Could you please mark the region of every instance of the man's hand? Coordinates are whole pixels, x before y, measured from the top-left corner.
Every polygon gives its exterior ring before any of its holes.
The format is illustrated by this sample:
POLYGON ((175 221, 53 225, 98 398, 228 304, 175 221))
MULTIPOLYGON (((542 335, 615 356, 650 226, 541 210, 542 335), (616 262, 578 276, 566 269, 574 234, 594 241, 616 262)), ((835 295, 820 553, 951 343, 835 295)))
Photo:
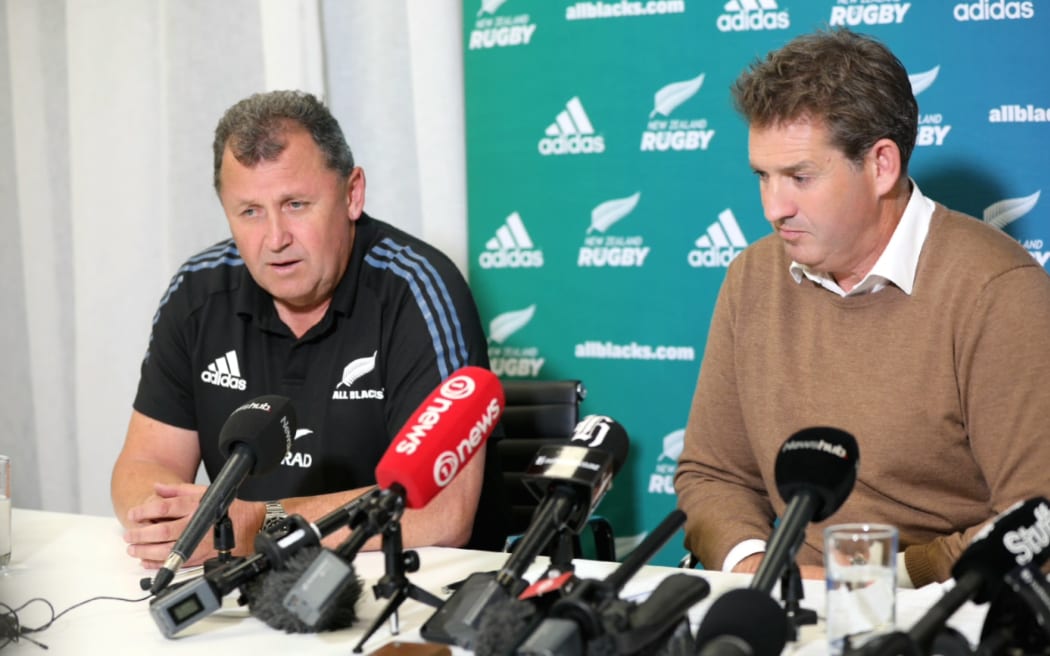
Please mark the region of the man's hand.
MULTIPOLYGON (((128 554, 140 560, 146 569, 157 569, 161 567, 196 510, 207 487, 188 483, 171 484, 154 483, 154 494, 144 502, 129 509, 127 517, 129 527, 124 534, 128 554)), ((264 504, 234 500, 228 511, 235 529, 235 553, 250 553, 254 535, 261 526, 265 511, 264 504)), ((198 565, 217 554, 214 548, 212 533, 210 530, 183 565, 188 566, 198 565)))
MULTIPOLYGON (((733 569, 732 571, 736 573, 756 574, 765 554, 763 553, 757 553, 749 556, 740 561, 733 569)), ((825 577, 825 570, 823 566, 804 565, 799 568, 802 579, 818 579, 823 580, 825 577)))

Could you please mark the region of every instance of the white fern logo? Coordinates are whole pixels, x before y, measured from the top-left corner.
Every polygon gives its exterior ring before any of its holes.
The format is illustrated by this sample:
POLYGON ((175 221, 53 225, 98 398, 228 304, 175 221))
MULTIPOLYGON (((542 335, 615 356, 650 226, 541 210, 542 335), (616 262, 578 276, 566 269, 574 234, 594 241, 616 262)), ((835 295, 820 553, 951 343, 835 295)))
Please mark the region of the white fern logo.
POLYGON ((917 96, 932 85, 936 79, 939 73, 940 66, 938 65, 927 71, 908 75, 911 86, 913 95, 917 96))
POLYGON ((337 387, 342 386, 350 387, 358 379, 371 372, 375 369, 377 350, 373 355, 356 359, 352 361, 344 368, 341 381, 337 387))
POLYGON ((598 205, 592 210, 591 223, 586 233, 596 231, 603 233, 612 225, 632 212, 640 199, 640 191, 626 198, 609 200, 598 205))
POLYGON ((1035 207, 1041 194, 1041 190, 1025 197, 1005 199, 988 206, 983 213, 983 221, 996 228, 1003 229, 1012 222, 1025 215, 1035 207))
POLYGON ((663 450, 660 457, 661 460, 666 459, 677 462, 684 448, 684 429, 680 429, 670 433, 663 438, 662 442, 663 446, 663 450))
POLYGON ((521 310, 507 312, 497 316, 490 322, 489 329, 489 338, 498 344, 502 344, 505 340, 530 322, 535 313, 536 305, 534 304, 521 310))
POLYGON ((482 0, 480 9, 476 15, 480 17, 483 13, 493 14, 508 0, 482 0))
POLYGON ((694 79, 673 83, 663 87, 654 94, 654 108, 648 118, 653 118, 657 113, 667 117, 676 108, 697 93, 703 84, 705 74, 702 73, 694 79))

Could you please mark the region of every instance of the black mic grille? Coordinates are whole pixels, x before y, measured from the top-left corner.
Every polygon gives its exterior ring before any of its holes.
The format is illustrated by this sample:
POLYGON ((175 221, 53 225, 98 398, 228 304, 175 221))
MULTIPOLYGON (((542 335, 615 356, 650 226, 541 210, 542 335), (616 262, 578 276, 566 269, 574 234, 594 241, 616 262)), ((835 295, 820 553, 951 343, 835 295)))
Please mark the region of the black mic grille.
POLYGON ((822 521, 836 512, 849 495, 855 484, 859 460, 859 451, 855 438, 845 431, 830 427, 811 427, 800 430, 787 439, 782 446, 775 463, 775 477, 779 494, 787 502, 801 492, 816 494, 820 504, 811 520, 815 522, 822 521))

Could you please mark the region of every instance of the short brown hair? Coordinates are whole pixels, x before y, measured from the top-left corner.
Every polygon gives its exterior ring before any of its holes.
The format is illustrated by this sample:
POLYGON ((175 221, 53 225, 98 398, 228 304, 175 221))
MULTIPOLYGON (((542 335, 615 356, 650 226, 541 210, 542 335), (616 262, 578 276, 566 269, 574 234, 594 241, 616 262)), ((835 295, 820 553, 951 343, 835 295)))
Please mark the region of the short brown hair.
POLYGON ((832 143, 851 161, 859 163, 877 140, 887 137, 895 142, 900 152, 902 173, 906 173, 908 161, 915 145, 918 121, 918 108, 906 70, 898 58, 883 44, 870 36, 858 34, 846 29, 814 32, 797 37, 778 50, 770 52, 764 60, 756 60, 732 85, 734 104, 750 124, 765 127, 807 118, 822 121, 829 131, 832 143))

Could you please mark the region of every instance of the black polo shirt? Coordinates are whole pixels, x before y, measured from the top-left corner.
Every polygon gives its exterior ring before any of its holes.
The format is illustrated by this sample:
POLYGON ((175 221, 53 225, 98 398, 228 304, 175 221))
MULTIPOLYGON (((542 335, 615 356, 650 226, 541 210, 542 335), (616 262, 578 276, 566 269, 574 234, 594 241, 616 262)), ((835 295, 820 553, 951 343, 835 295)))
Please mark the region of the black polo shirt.
MULTIPOLYGON (((475 304, 465 281, 448 258, 428 244, 365 214, 358 221, 349 265, 322 320, 298 340, 278 316, 271 296, 254 282, 232 240, 223 241, 190 258, 176 273, 157 310, 134 405, 135 410, 166 424, 197 431, 206 472, 213 480, 225 462, 218 450, 218 434, 234 408, 263 394, 279 394, 292 399, 299 425, 290 452, 274 471, 245 480, 237 496, 251 501, 329 493, 375 484, 374 468, 407 418, 440 382, 458 368, 469 364, 488 368, 487 345, 475 304)), ((500 549, 504 535, 503 495, 496 448, 486 449, 486 478, 470 547, 500 549)))

